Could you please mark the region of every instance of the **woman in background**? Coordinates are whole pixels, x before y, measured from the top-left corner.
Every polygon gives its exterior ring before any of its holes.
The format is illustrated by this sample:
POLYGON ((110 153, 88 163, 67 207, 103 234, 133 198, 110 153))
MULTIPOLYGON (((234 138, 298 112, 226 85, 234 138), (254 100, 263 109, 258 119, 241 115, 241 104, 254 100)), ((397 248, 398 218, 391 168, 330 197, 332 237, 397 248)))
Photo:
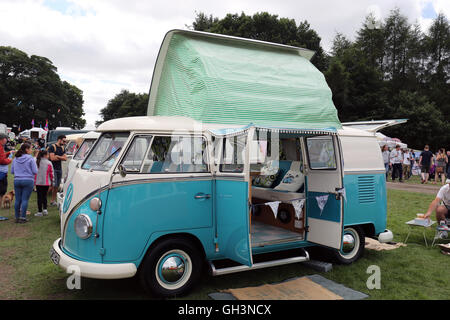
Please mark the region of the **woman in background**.
POLYGON ((440 178, 442 181, 442 185, 444 185, 445 184, 446 174, 445 172, 447 163, 448 163, 448 158, 445 152, 445 148, 441 148, 438 153, 436 157, 436 164, 435 179, 435 183, 434 181, 435 185, 440 178))
POLYGON ((53 167, 52 163, 48 159, 48 151, 44 150, 40 150, 38 154, 36 162, 38 168, 38 172, 36 176, 35 182, 37 194, 38 211, 35 216, 44 216, 48 215, 47 206, 47 195, 49 188, 52 184, 53 178, 53 167))
POLYGON ((34 178, 38 171, 35 160, 30 154, 33 152, 31 144, 27 143, 23 143, 12 162, 11 168, 11 172, 14 176, 14 187, 16 200, 15 201, 15 213, 16 223, 24 223, 28 221, 26 218, 26 214, 28 206, 28 202, 34 186, 34 178))

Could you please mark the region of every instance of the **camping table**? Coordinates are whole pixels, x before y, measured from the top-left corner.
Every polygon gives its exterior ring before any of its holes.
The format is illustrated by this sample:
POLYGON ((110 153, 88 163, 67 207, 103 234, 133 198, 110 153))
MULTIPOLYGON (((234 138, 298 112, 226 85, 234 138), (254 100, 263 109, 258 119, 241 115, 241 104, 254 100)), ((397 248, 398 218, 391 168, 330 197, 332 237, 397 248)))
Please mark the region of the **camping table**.
POLYGON ((422 228, 422 232, 426 246, 427 248, 428 246, 426 236, 426 229, 428 229, 437 222, 435 221, 430 221, 430 223, 426 225, 419 224, 415 223, 415 221, 414 219, 407 222, 406 223, 409 227, 409 231, 407 236, 404 242, 406 244, 409 237, 414 227, 420 227, 422 228))

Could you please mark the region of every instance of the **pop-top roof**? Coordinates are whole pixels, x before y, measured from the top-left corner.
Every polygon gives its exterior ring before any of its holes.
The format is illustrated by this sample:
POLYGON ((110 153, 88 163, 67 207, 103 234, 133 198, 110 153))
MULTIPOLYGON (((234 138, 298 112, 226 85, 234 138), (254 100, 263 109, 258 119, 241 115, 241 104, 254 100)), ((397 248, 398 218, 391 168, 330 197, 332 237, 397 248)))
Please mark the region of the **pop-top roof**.
POLYGON ((311 50, 265 42, 200 32, 181 30, 173 30, 166 35, 162 44, 153 75, 148 110, 148 116, 186 116, 201 122, 212 123, 247 125, 251 123, 256 126, 287 128, 318 129, 332 128, 339 129, 341 125, 332 101, 332 94, 323 75, 309 60, 313 54, 311 50))

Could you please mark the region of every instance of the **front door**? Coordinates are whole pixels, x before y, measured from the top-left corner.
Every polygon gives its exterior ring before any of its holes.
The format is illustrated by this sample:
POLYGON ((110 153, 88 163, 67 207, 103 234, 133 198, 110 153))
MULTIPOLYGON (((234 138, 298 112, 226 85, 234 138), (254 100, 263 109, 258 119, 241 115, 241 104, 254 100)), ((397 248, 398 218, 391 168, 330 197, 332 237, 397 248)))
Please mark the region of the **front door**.
POLYGON ((237 262, 248 266, 252 266, 251 243, 250 239, 249 198, 249 168, 248 161, 249 157, 248 152, 248 134, 244 133, 241 135, 230 137, 223 137, 215 140, 215 157, 217 160, 215 164, 215 206, 217 251, 225 257, 237 262))
POLYGON ((339 143, 337 136, 328 135, 305 138, 305 149, 307 162, 305 166, 307 175, 306 182, 307 202, 306 206, 307 224, 307 241, 336 249, 341 249, 343 222, 342 192, 343 180, 342 176, 343 172, 339 143))
POLYGON ((116 173, 113 178, 106 209, 104 227, 106 231, 104 236, 105 262, 133 261, 138 259, 143 253, 146 245, 155 234, 189 231, 195 229, 213 229, 213 179, 205 156, 206 150, 206 140, 200 136, 187 135, 135 135, 132 139, 120 162, 122 174, 116 173))

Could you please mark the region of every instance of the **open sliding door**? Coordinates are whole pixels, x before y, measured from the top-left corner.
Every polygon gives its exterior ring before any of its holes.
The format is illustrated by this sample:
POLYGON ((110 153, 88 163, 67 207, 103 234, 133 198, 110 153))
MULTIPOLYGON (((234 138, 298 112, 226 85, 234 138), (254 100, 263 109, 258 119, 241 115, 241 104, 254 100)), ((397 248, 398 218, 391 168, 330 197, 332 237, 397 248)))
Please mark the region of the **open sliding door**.
POLYGON ((343 173, 339 140, 338 136, 334 135, 325 135, 305 138, 306 165, 307 181, 306 189, 307 195, 306 213, 307 217, 307 241, 336 249, 341 249, 343 223, 343 207, 342 203, 343 173))
POLYGON ((216 160, 215 166, 216 170, 214 183, 215 201, 214 207, 215 211, 217 249, 224 256, 229 259, 248 266, 252 265, 249 212, 249 160, 248 140, 249 132, 246 130, 238 134, 231 136, 216 137, 214 144, 215 146, 214 157, 216 160))

